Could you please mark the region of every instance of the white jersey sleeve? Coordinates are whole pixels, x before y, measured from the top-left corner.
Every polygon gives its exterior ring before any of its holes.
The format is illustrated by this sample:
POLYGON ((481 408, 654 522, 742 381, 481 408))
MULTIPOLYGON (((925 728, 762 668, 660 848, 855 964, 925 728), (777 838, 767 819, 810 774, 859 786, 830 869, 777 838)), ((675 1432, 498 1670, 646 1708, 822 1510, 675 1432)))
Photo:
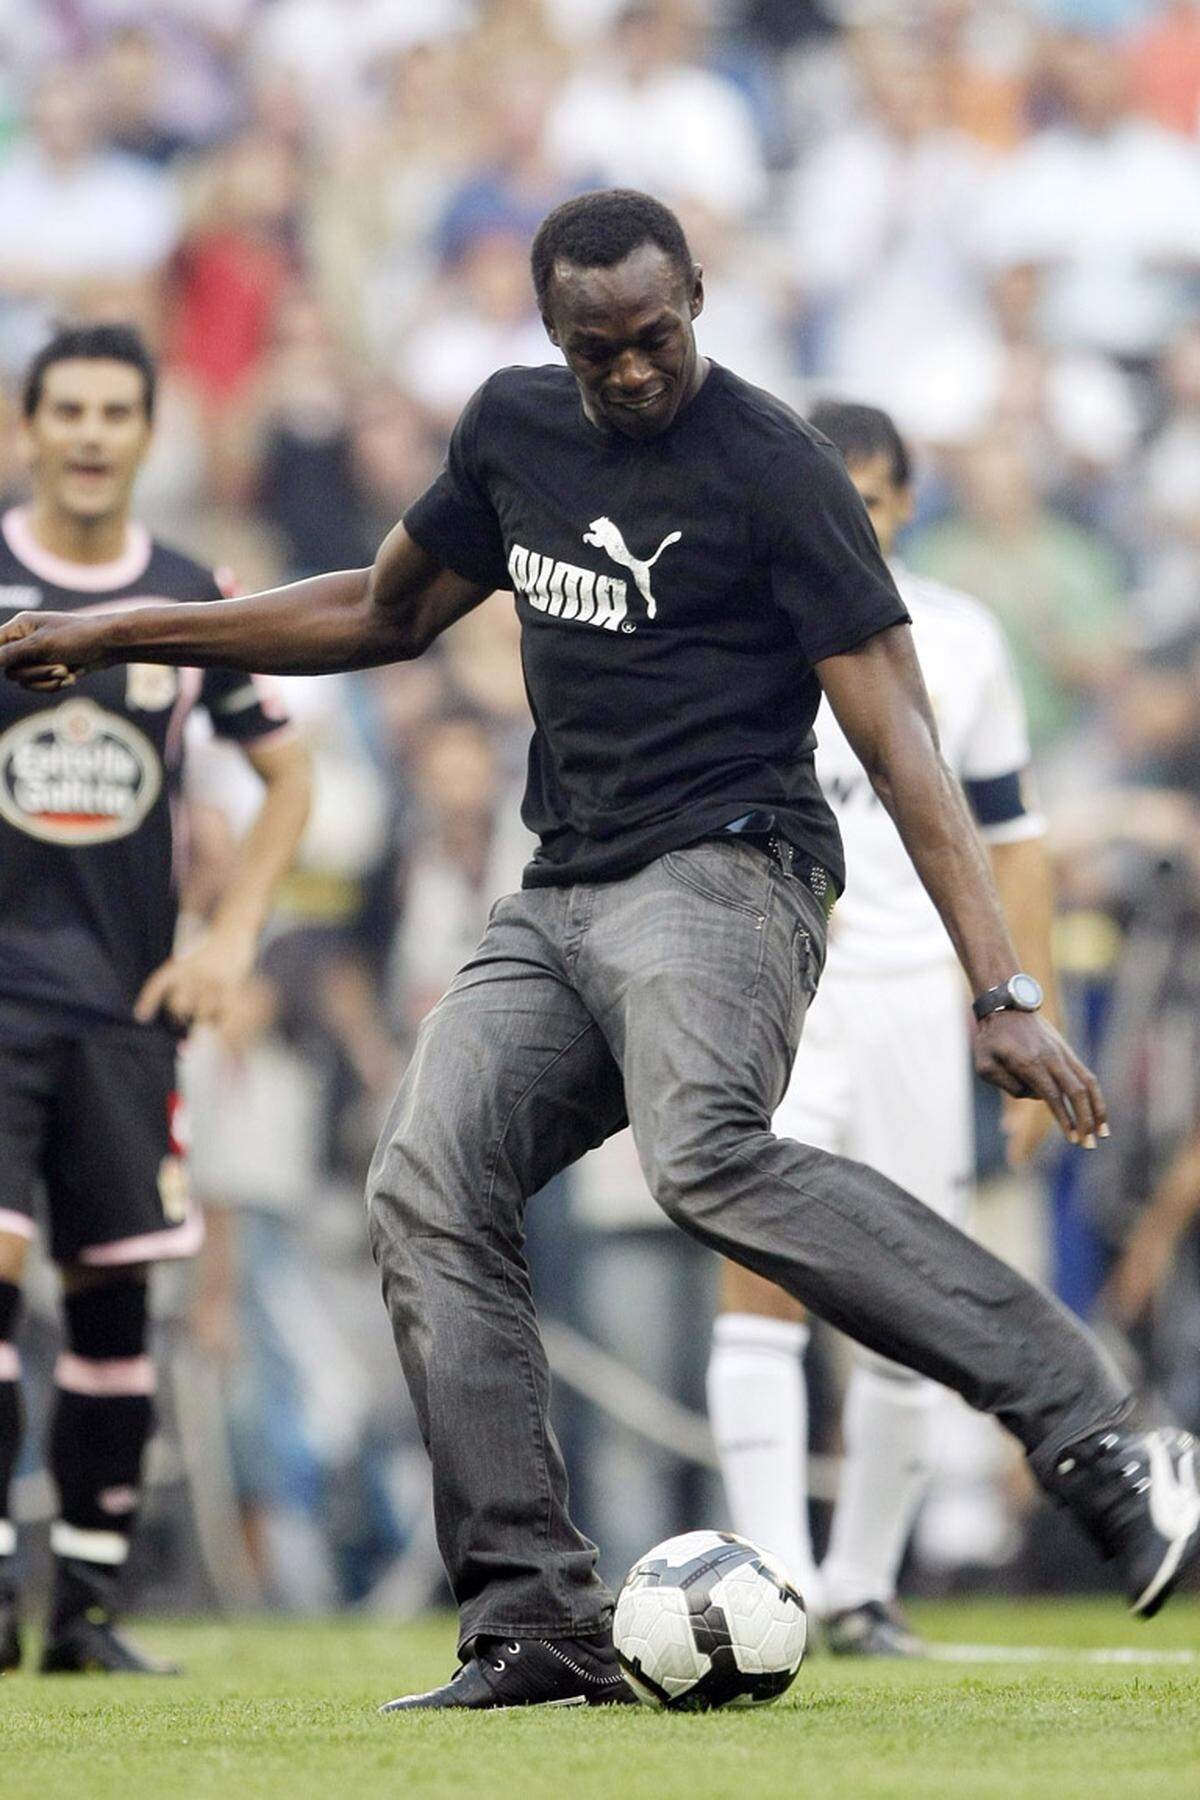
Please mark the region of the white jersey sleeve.
POLYGON ((1044 821, 1036 805, 1029 768, 1031 756, 1026 713, 1009 647, 995 619, 980 605, 973 620, 974 654, 969 666, 973 679, 973 712, 964 722, 957 768, 982 835, 991 843, 1014 842, 1044 834, 1044 821))
MULTIPOLYGON (((1028 804, 1029 743, 1024 708, 1003 635, 989 611, 975 600, 892 565, 899 590, 912 618, 914 643, 929 692, 946 761, 963 784, 982 832, 993 844, 1040 835, 1043 822, 1028 804)), ((847 887, 833 914, 825 985, 840 972, 870 975, 915 968, 954 959, 950 940, 888 816, 825 701, 817 719, 817 774, 838 819, 846 851, 847 887)))

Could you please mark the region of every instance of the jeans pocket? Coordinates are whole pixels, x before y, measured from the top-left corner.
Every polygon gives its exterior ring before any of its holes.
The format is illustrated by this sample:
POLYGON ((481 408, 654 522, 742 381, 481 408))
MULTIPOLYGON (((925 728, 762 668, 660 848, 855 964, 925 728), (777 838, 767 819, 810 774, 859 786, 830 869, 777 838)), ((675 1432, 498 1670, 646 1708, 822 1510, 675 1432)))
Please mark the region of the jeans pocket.
POLYGON ((766 857, 752 847, 729 840, 705 840, 681 850, 667 852, 661 859, 662 867, 674 881, 704 899, 762 922, 766 915, 771 866, 766 857))

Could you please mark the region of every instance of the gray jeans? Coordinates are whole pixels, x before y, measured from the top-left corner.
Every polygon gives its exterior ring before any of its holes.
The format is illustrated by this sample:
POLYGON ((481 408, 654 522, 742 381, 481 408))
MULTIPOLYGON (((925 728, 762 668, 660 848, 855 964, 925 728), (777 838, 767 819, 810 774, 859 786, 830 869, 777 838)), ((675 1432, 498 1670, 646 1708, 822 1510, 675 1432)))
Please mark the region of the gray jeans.
POLYGON ((771 1116, 782 1095, 824 954, 825 920, 809 888, 751 846, 730 838, 669 853, 624 881, 525 891, 498 902, 478 951, 425 1022, 370 1172, 371 1238, 402 1364, 432 1461, 438 1539, 461 1616, 461 1635, 572 1635, 599 1629, 612 1603, 595 1570, 595 1549, 570 1522, 564 1466, 547 1419, 549 1379, 522 1250, 524 1202, 552 1176, 629 1120, 650 1189, 668 1216, 694 1237, 775 1281, 864 1346, 946 1384, 1012 1429, 1042 1471, 1062 1443, 1120 1412, 1127 1392, 1089 1335, 1060 1305, 903 1190, 865 1166, 772 1135, 771 1116))

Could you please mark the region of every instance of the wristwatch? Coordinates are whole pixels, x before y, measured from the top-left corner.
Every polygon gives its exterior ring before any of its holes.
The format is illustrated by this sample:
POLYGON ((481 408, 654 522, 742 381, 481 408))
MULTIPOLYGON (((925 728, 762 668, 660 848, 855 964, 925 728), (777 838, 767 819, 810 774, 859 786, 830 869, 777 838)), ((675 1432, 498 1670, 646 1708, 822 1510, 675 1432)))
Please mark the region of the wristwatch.
POLYGON ((1019 971, 1007 981, 984 992, 973 1001, 973 1012, 979 1021, 996 1011, 1005 1010, 1032 1012, 1039 1010, 1043 1003, 1044 995, 1040 984, 1033 976, 1019 971))

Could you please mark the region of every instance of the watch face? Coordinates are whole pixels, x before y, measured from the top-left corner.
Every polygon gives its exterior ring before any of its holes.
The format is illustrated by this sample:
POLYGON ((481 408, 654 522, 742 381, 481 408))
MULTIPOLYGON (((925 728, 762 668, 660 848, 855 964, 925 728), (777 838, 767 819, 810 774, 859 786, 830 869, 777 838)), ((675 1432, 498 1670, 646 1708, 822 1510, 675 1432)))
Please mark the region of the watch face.
POLYGON ((1043 994, 1040 984, 1030 974, 1018 973, 1008 983, 1010 996, 1017 1009, 1029 1011, 1037 1010, 1042 1004, 1043 994))

